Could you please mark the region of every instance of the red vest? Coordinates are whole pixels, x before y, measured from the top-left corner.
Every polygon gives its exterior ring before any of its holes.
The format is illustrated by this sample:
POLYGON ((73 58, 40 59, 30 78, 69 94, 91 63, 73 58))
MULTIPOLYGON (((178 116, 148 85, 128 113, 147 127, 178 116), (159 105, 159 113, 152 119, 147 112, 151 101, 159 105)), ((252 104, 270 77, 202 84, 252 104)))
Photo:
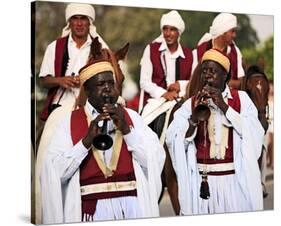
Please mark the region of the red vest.
MULTIPOLYGON (((230 53, 228 55, 231 65, 231 79, 236 80, 238 79, 238 75, 237 56, 237 52, 234 44, 233 43, 230 45, 231 49, 230 53)), ((197 46, 197 56, 198 62, 200 62, 203 55, 206 51, 212 48, 212 40, 205 42, 197 46)))
MULTIPOLYGON (((63 61, 65 55, 67 51, 67 46, 68 36, 64 37, 57 39, 56 43, 55 52, 55 61, 54 63, 55 77, 59 77, 64 76, 64 74, 66 70, 66 65, 63 61)), ((46 101, 45 102, 43 110, 40 115, 40 119, 44 121, 46 121, 49 115, 49 108, 52 103, 53 99, 55 96, 58 89, 58 87, 54 87, 50 89, 49 89, 46 101)))
MULTIPOLYGON (((150 59, 152 63, 153 67, 152 78, 152 82, 165 89, 167 88, 166 79, 161 61, 161 56, 160 58, 161 52, 159 49, 162 43, 160 43, 155 42, 150 44, 150 59)), ((193 59, 192 52, 189 48, 182 47, 185 58, 180 57, 177 59, 176 68, 176 75, 177 73, 178 74, 178 78, 177 79, 177 75, 176 76, 175 80, 189 80, 191 74, 193 59)), ((144 100, 144 104, 145 106, 147 100, 150 96, 148 93, 145 93, 144 100)))
MULTIPOLYGON (((228 147, 226 151, 225 159, 210 159, 210 143, 209 136, 207 128, 207 122, 206 124, 206 128, 204 128, 204 122, 200 122, 197 128, 197 132, 196 136, 194 140, 197 150, 197 162, 200 163, 209 164, 228 163, 233 162, 233 127, 229 127, 228 147), (206 139, 204 136, 206 130, 206 139)), ((228 105, 234 109, 236 111, 240 113, 240 100, 238 92, 238 90, 232 89, 230 91, 233 98, 232 99, 228 99, 228 105)), ((194 108, 194 101, 195 97, 193 95, 192 100, 192 108, 194 108)))
MULTIPOLYGON (((131 152, 129 152, 126 144, 123 139, 120 155, 119 157, 116 171, 114 171, 112 176, 106 178, 98 166, 97 162, 93 155, 91 150, 86 157, 82 162, 80 166, 80 186, 98 184, 102 183, 131 181, 136 180, 133 167, 132 156, 131 152)), ((85 212, 87 214, 93 215, 95 211, 97 200, 100 199, 120 197, 129 196, 137 196, 137 189, 134 190, 126 191, 104 192, 96 193, 82 196, 82 216, 85 212)), ((84 108, 80 108, 80 109, 73 111, 71 117, 71 134, 72 140, 74 145, 87 135, 88 127, 87 118, 85 113, 84 108)), ((125 119, 128 123, 128 124, 133 126, 133 123, 127 111, 125 111, 125 119)))

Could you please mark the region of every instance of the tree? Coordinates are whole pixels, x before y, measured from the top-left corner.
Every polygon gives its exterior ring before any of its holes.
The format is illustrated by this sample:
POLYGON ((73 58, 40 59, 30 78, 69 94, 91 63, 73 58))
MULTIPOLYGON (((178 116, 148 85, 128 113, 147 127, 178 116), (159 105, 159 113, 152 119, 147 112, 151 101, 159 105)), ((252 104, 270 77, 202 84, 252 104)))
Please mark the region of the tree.
POLYGON ((273 50, 274 40, 272 35, 266 42, 265 42, 263 47, 261 51, 262 54, 263 52, 263 56, 265 61, 265 73, 270 81, 273 81, 274 77, 273 76, 274 73, 273 68, 273 50))
POLYGON ((273 81, 273 36, 269 38, 262 44, 262 45, 256 48, 248 48, 242 49, 243 59, 244 63, 247 65, 260 64, 264 64, 264 71, 270 81, 273 81))
MULTIPOLYGON (((166 9, 158 9, 134 7, 106 6, 98 5, 94 5, 96 13, 96 19, 95 24, 98 31, 113 51, 130 41, 130 46, 127 61, 129 72, 136 83, 139 84, 139 76, 140 68, 139 63, 141 59, 145 46, 159 36, 161 32, 160 27, 160 21, 162 14, 171 11, 166 9)), ((62 28, 66 25, 65 18, 65 11, 66 3, 52 2, 36 2, 35 43, 35 74, 38 75, 45 49, 49 43, 61 35, 62 28)), ((211 12, 189 11, 178 10, 185 22, 186 28, 185 32, 181 36, 181 43, 190 48, 194 48, 199 40, 205 32, 208 32, 213 19, 218 14, 211 12)), ((236 41, 240 48, 254 48, 258 41, 255 30, 251 26, 248 15, 237 15, 239 24, 238 35, 236 41)), ((42 106, 37 103, 37 106, 42 106)), ((38 88, 37 91, 42 89, 38 88)))
POLYGON ((246 15, 238 14, 237 17, 238 23, 237 36, 236 41, 240 49, 247 48, 255 48, 256 46, 259 42, 256 31, 251 26, 249 17, 246 15))
MULTIPOLYGON (((160 20, 163 13, 167 13, 169 10, 144 8, 126 7, 115 7, 101 6, 103 9, 103 16, 99 17, 100 21, 97 20, 97 25, 98 29, 109 44, 111 48, 115 49, 119 46, 128 42, 130 42, 130 47, 128 57, 129 70, 133 76, 135 81, 138 83, 139 79, 139 72, 140 68, 139 63, 145 47, 149 43, 159 36, 161 32, 160 27, 160 20)), ((178 10, 185 22, 186 28, 184 32, 181 36, 181 42, 183 45, 193 49, 205 32, 208 32, 212 22, 217 13, 193 11, 186 11, 178 10)), ((237 15, 239 24, 237 40, 236 41, 239 47, 253 47, 257 44, 258 40, 255 30, 251 27, 249 17, 246 15, 237 15)))

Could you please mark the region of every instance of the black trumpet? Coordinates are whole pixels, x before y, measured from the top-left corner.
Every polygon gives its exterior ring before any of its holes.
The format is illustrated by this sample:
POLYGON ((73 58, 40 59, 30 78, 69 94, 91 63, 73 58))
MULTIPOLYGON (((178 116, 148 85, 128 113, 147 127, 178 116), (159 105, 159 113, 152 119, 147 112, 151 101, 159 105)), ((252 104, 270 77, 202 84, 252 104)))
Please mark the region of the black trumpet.
MULTIPOLYGON (((113 143, 113 140, 110 135, 107 134, 108 126, 108 120, 104 120, 103 125, 101 129, 101 133, 99 134, 94 138, 92 143, 93 145, 96 149, 104 151, 107 150, 112 147, 113 143)), ((104 103, 110 103, 112 102, 112 98, 108 96, 104 96, 104 103)))
POLYGON ((195 107, 194 112, 196 114, 199 121, 207 121, 209 119, 211 112, 209 106, 204 102, 205 98, 203 97, 197 106, 195 107))

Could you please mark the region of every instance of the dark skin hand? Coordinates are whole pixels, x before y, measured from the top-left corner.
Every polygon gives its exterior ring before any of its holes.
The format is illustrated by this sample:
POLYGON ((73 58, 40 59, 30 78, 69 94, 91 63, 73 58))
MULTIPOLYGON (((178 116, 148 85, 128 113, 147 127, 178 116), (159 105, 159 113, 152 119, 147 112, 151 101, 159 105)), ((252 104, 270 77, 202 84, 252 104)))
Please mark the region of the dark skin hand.
POLYGON ((171 101, 177 99, 179 91, 180 91, 180 87, 179 82, 175 82, 175 83, 170 84, 167 89, 167 92, 162 95, 162 98, 163 96, 166 100, 171 101))
POLYGON ((175 99, 177 99, 178 95, 179 94, 175 91, 168 91, 161 96, 164 97, 166 100, 171 101, 175 99))
POLYGON ((111 119, 112 119, 118 130, 120 130, 124 136, 130 132, 130 128, 126 120, 125 119, 125 110, 121 105, 117 104, 105 104, 103 108, 103 112, 109 114, 111 119))
POLYGON ((178 93, 180 91, 180 87, 179 82, 175 82, 175 83, 170 84, 167 89, 169 91, 174 91, 178 93))
MULTIPOLYGON (((220 109, 221 109, 224 114, 226 113, 228 109, 228 105, 224 102, 222 95, 222 93, 225 87, 226 77, 226 72, 218 63, 211 61, 206 61, 202 63, 202 72, 201 76, 205 84, 201 91, 198 92, 196 96, 194 106, 195 104, 195 109, 200 103, 204 102, 203 103, 207 104, 208 100, 206 99, 211 98, 216 106, 220 109)), ((194 132, 196 125, 192 125, 190 121, 189 126, 189 127, 186 133, 186 137, 190 137, 194 132)), ((196 124, 198 123, 198 117, 194 111, 193 110, 191 117, 192 122, 196 124)))
POLYGON ((99 121, 107 120, 111 119, 110 118, 109 114, 105 113, 101 113, 103 114, 98 115, 95 119, 91 121, 88 131, 87 135, 82 139, 82 142, 84 146, 88 149, 92 146, 92 142, 94 137, 101 133, 101 129, 98 125, 99 121))
MULTIPOLYGON (((196 109, 196 107, 200 104, 203 103, 207 104, 207 98, 206 94, 201 91, 199 91, 196 96, 194 105, 196 109)), ((195 126, 190 123, 189 126, 188 131, 187 129, 186 136, 184 137, 189 137, 194 133, 196 126, 195 126)), ((195 114, 193 110, 192 113, 192 114, 190 118, 192 121, 193 122, 197 124, 199 123, 198 116, 197 118, 196 112, 195 114)))
MULTIPOLYGON (((229 106, 224 102, 220 89, 207 85, 203 87, 202 91, 199 91, 197 95, 196 94, 195 104, 195 108, 199 104, 205 103, 206 105, 208 104, 208 100, 206 99, 210 98, 213 100, 214 104, 218 106, 223 112, 225 114, 227 111, 229 106)), ((190 125, 186 133, 186 137, 190 137, 193 134, 196 127, 191 124, 190 125)), ((198 123, 199 122, 197 116, 194 112, 192 112, 191 119, 194 123, 198 123)))
POLYGON ((80 84, 80 80, 79 76, 71 77, 73 76, 64 76, 66 77, 61 77, 59 81, 59 86, 64 88, 69 89, 73 87, 74 87, 78 88, 80 84))
POLYGON ((103 111, 103 113, 102 113, 95 118, 90 124, 87 135, 82 140, 83 145, 87 148, 87 149, 91 147, 92 143, 92 141, 97 135, 101 133, 101 129, 98 125, 99 121, 108 120, 112 119, 118 130, 120 130, 123 135, 130 133, 130 128, 128 124, 125 119, 125 110, 122 106, 118 105, 110 104, 104 104, 103 111))
POLYGON ((216 105, 222 110, 224 114, 225 114, 228 108, 228 106, 224 101, 223 99, 221 90, 211 86, 207 85, 203 87, 202 92, 203 93, 209 98, 211 98, 215 104, 216 105))
POLYGON ((66 89, 70 89, 70 88, 74 87, 78 88, 80 84, 80 80, 79 76, 69 76, 57 77, 48 76, 40 78, 40 82, 41 81, 43 86, 46 88, 58 87, 58 86, 66 89))

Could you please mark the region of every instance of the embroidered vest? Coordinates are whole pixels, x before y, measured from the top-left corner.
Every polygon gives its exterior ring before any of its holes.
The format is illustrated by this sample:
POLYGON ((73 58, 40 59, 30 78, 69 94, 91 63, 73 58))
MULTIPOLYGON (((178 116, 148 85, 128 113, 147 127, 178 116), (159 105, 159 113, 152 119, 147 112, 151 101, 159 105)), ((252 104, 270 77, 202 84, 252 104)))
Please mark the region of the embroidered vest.
MULTIPOLYGON (((230 44, 231 51, 230 52, 228 55, 231 65, 231 79, 236 80, 238 79, 238 74, 237 57, 237 53, 234 43, 230 44)), ((205 42, 197 46, 197 56, 198 62, 200 62, 203 55, 206 51, 212 48, 212 40, 205 42)))
MULTIPOLYGON (((197 128, 197 133, 194 140, 197 150, 197 155, 196 153, 197 161, 198 163, 209 164, 231 163, 233 162, 233 127, 230 127, 229 129, 228 144, 228 148, 226 149, 225 158, 223 159, 211 159, 210 156, 210 143, 209 136, 207 128, 207 123, 205 123, 205 129, 204 126, 204 122, 200 122, 197 128)), ((240 100, 238 92, 238 90, 232 89, 230 90, 232 97, 232 99, 228 99, 228 105, 234 109, 236 111, 240 113, 240 100)), ((194 102, 195 98, 193 95, 192 100, 192 107, 194 110, 194 102)))
MULTIPOLYGON (((56 43, 55 52, 55 60, 54 65, 55 77, 59 77, 64 76, 67 69, 67 65, 69 58, 67 45, 69 36, 68 36, 57 39, 56 43)), ((44 121, 46 121, 49 115, 49 108, 52 103, 53 99, 55 96, 58 89, 58 87, 54 87, 49 89, 47 96, 47 98, 45 102, 43 110, 40 115, 40 119, 44 121)))
MULTIPOLYGON (((135 177, 131 152, 129 152, 126 144, 123 139, 120 154, 117 158, 118 158, 117 167, 112 176, 105 177, 96 160, 91 149, 85 159, 82 162, 80 166, 80 185, 83 187, 91 186, 96 189, 100 189, 100 191, 91 193, 84 195, 82 193, 82 215, 87 214, 94 215, 97 201, 100 199, 121 197, 128 196, 137 196, 137 189, 130 189, 126 190, 126 188, 118 189, 114 190, 108 186, 120 186, 125 183, 128 183, 136 181, 136 177, 135 177), (109 190, 103 188, 105 187, 109 189, 109 190)), ((80 108, 80 109, 73 111, 71 117, 71 134, 72 140, 74 145, 87 135, 88 127, 87 117, 85 113, 84 108, 80 108)), ((133 123, 127 111, 125 111, 125 119, 129 125, 133 126, 133 123)))
MULTIPOLYGON (((153 67, 152 78, 152 82, 165 89, 167 88, 166 80, 166 76, 161 61, 161 53, 159 50, 161 43, 160 43, 155 42, 150 44, 150 59, 152 63, 153 67)), ((176 76, 175 81, 180 80, 189 80, 191 73, 193 60, 192 51, 186 47, 182 47, 185 58, 179 57, 176 61, 176 76)), ((146 103, 148 98, 150 98, 149 94, 145 92, 144 101, 144 106, 146 103)))

